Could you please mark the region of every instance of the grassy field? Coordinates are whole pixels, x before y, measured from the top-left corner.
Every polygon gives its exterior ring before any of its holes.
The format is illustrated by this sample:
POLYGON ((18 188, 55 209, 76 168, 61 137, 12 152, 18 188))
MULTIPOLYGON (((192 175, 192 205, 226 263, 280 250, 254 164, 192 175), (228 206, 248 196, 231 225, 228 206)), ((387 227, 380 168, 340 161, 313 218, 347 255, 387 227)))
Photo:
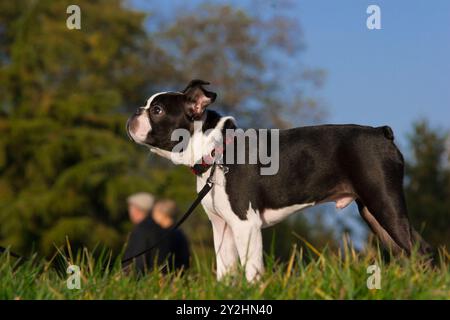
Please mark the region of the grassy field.
POLYGON ((119 262, 113 263, 111 268, 104 268, 108 259, 106 253, 95 259, 86 250, 73 257, 70 253, 64 257, 66 263, 73 261, 81 269, 81 288, 69 290, 65 279, 69 276, 56 271, 49 262, 35 258, 18 265, 17 260, 5 254, 0 257, 0 299, 450 299, 450 268, 448 262, 448 253, 441 252, 442 259, 436 267, 432 268, 414 258, 410 259, 398 259, 385 264, 380 257, 379 251, 373 250, 360 254, 349 248, 340 253, 319 252, 313 248, 306 253, 294 248, 291 260, 285 263, 275 262, 272 255, 266 256, 266 265, 267 271, 259 282, 252 284, 245 282, 242 273, 218 283, 215 279, 213 256, 200 258, 194 254, 192 268, 183 276, 176 274, 162 275, 156 271, 152 272, 140 279, 122 273, 119 262), (367 289, 367 266, 377 264, 381 271, 381 290, 367 289))

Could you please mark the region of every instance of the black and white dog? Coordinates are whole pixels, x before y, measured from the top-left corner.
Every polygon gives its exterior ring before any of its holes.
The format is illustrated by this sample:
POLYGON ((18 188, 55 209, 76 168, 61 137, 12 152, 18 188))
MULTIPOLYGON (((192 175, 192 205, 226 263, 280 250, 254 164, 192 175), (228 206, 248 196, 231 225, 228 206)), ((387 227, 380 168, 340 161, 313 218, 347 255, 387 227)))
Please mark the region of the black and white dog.
MULTIPOLYGON (((264 271, 261 228, 275 224, 293 213, 316 204, 334 201, 337 208, 343 208, 353 201, 357 203, 361 215, 383 244, 393 252, 410 254, 415 242, 424 253, 428 247, 410 225, 402 186, 404 167, 403 157, 393 142, 394 136, 390 126, 374 127, 351 125, 323 125, 279 130, 278 137, 279 162, 277 174, 261 175, 260 170, 264 165, 259 162, 239 164, 221 159, 224 163, 215 170, 213 178, 215 183, 210 193, 203 199, 202 204, 212 224, 217 262, 217 275, 219 279, 235 268, 239 260, 245 268, 246 276, 250 281, 256 279, 264 271)), ((211 110, 205 110, 207 106, 215 101, 216 94, 205 89, 206 81, 194 80, 181 92, 162 92, 152 95, 144 106, 139 108, 127 121, 127 131, 132 140, 149 147, 151 151, 178 164, 183 164, 195 169, 197 176, 197 191, 204 186, 212 166, 201 159, 213 156, 217 148, 217 141, 222 141, 225 154, 230 141, 223 135, 230 129, 237 128, 233 117, 223 117, 211 110), (189 140, 182 149, 176 150, 179 140, 173 138, 173 133, 180 129, 189 132, 189 140)), ((249 153, 251 147, 245 147, 249 153)))

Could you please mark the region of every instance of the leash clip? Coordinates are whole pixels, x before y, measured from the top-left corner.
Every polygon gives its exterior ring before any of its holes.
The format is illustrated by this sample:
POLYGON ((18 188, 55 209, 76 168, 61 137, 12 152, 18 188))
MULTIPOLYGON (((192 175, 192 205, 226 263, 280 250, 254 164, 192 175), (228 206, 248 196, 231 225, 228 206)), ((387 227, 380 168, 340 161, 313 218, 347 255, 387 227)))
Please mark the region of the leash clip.
POLYGON ((211 188, 213 186, 214 182, 212 178, 213 177, 208 177, 206 181, 206 184, 210 186, 211 188))
POLYGON ((213 163, 211 169, 210 173, 207 179, 206 180, 206 184, 210 187, 212 187, 215 182, 213 179, 213 178, 217 164, 215 163, 213 163))
POLYGON ((226 166, 222 164, 218 165, 219 167, 220 168, 221 168, 225 176, 229 171, 229 167, 226 166))

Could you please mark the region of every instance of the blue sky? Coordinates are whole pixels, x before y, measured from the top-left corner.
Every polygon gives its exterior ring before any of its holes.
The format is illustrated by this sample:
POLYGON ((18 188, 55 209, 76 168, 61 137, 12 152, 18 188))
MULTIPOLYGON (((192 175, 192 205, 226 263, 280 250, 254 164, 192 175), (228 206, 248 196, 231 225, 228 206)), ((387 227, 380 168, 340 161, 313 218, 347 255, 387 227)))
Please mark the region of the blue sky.
MULTIPOLYGON (((407 154, 407 133, 411 131, 413 122, 425 117, 434 126, 450 130, 450 1, 446 0, 421 1, 417 0, 385 0, 381 1, 349 0, 330 1, 322 0, 308 0, 306 1, 293 1, 289 14, 299 18, 302 26, 307 47, 301 58, 306 66, 322 68, 327 72, 327 78, 323 87, 317 94, 325 103, 328 115, 324 122, 329 123, 353 123, 377 126, 387 124, 395 130, 397 144, 407 154), (371 4, 377 4, 381 9, 381 30, 368 30, 366 26, 367 8, 371 4)), ((365 229, 360 227, 361 220, 358 216, 356 206, 352 205, 336 215, 329 216, 331 225, 337 219, 344 220, 356 233, 353 240, 361 244, 365 236, 365 229)), ((174 8, 192 7, 203 1, 199 0, 184 1, 176 0, 156 3, 139 0, 133 0, 134 4, 141 9, 150 10, 157 7, 158 12, 162 11, 169 19, 174 8)), ((258 10, 283 10, 283 4, 278 0, 222 0, 216 2, 233 4, 247 10, 251 9, 253 4, 257 2, 258 10)), ((330 211, 334 211, 334 205, 324 205, 330 211)))
POLYGON ((308 46, 305 56, 306 63, 323 67, 328 73, 328 78, 322 93, 330 112, 329 121, 341 123, 349 122, 373 125, 388 124, 395 129, 400 145, 405 144, 405 134, 410 131, 412 122, 422 117, 428 118, 433 125, 450 128, 450 1, 406 1, 402 0, 388 1, 304 1, 299 4, 299 15, 305 30, 306 42, 308 46), (367 15, 365 10, 370 3, 380 5, 382 26, 382 30, 367 30, 365 23, 367 15))

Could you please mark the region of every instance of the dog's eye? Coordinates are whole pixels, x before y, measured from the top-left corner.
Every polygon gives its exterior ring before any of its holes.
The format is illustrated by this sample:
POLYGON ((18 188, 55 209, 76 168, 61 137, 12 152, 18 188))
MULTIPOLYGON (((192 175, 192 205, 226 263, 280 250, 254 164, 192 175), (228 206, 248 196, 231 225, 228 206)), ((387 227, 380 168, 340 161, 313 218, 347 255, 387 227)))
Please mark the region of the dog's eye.
POLYGON ((156 105, 154 106, 150 109, 150 112, 155 115, 161 115, 163 113, 163 109, 160 106, 156 105))

